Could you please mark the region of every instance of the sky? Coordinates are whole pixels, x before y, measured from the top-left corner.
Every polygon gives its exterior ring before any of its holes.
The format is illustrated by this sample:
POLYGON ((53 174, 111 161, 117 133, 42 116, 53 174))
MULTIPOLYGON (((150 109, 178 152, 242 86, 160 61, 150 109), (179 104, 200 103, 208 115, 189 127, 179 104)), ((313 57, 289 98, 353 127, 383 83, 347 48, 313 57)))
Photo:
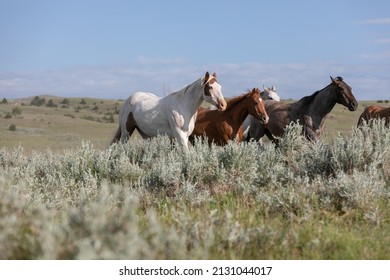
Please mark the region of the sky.
POLYGON ((342 76, 351 87, 357 100, 379 100, 390 99, 390 0, 330 0, 326 1, 306 0, 239 1, 205 0, 190 1, 168 0, 161 1, 99 0, 68 0, 64 1, 42 0, 0 0, 0 98, 19 98, 45 94, 67 97, 87 97, 117 99, 125 99, 136 91, 146 91, 161 96, 180 89, 203 76, 206 71, 216 72, 224 97, 236 96, 252 88, 275 85, 281 99, 298 99, 321 89, 330 83, 330 76, 342 76))

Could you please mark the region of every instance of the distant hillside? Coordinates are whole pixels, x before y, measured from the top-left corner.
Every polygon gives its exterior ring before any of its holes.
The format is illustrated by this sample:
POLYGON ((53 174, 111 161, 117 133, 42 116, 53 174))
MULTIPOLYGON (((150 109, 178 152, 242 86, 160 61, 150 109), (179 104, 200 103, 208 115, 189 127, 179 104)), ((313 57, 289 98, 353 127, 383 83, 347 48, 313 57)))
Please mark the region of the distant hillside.
POLYGON ((80 144, 83 140, 88 141, 96 145, 100 148, 106 147, 117 127, 119 109, 122 102, 114 100, 107 100, 91 98, 67 98, 43 95, 13 100, 5 104, 0 103, 0 147, 12 147, 20 145, 28 151, 47 149, 48 148, 56 151, 74 147, 80 144), (10 130, 11 124, 15 127, 14 131, 10 130))

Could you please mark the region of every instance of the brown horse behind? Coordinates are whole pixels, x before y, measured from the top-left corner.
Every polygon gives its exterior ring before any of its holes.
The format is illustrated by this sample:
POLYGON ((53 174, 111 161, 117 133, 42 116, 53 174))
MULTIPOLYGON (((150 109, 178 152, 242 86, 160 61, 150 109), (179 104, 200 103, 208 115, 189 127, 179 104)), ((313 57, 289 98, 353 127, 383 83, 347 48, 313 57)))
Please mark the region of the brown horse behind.
POLYGON ((215 142, 214 143, 221 146, 227 144, 230 140, 237 139, 237 141, 241 142, 243 137, 243 123, 246 117, 250 114, 260 121, 265 126, 268 122, 269 118, 265 109, 264 102, 260 95, 261 91, 257 88, 255 88, 251 91, 238 97, 235 97, 227 101, 227 107, 225 111, 209 110, 203 108, 199 109, 193 132, 190 137, 190 140, 193 144, 195 136, 203 137, 207 137, 209 143, 215 142))
POLYGON ((372 106, 368 106, 363 112, 360 116, 358 122, 358 127, 362 125, 363 125, 364 122, 369 122, 369 120, 374 119, 380 119, 384 118, 385 120, 385 125, 389 127, 390 121, 390 107, 372 106))

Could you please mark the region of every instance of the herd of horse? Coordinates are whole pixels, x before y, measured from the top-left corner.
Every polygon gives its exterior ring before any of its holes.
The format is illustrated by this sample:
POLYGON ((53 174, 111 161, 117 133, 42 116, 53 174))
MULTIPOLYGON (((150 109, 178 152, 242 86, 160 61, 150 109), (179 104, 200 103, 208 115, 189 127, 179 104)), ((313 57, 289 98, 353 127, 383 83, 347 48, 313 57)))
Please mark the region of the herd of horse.
MULTIPOLYGON (((295 102, 289 103, 281 102, 274 86, 270 88, 264 87, 264 91, 254 88, 246 93, 232 98, 226 101, 223 95, 215 73, 211 75, 207 71, 204 76, 180 90, 161 98, 151 93, 143 92, 136 92, 126 100, 119 113, 119 127, 110 143, 126 142, 136 129, 144 139, 154 137, 160 134, 168 135, 171 139, 175 139, 187 150, 189 142, 193 143, 197 136, 206 139, 210 144, 225 145, 232 140, 239 141, 260 141, 265 134, 276 146, 286 127, 292 122, 302 124, 302 133, 308 140, 317 141, 323 132, 325 118, 337 103, 346 107, 351 111, 355 111, 358 107, 358 103, 352 92, 352 88, 340 77, 331 78, 331 83, 322 89, 295 102), (212 105, 208 108, 200 107, 204 100, 212 105)), ((387 126, 390 121, 390 107, 368 106, 360 116, 358 122, 358 126, 374 118, 384 118, 387 126)))

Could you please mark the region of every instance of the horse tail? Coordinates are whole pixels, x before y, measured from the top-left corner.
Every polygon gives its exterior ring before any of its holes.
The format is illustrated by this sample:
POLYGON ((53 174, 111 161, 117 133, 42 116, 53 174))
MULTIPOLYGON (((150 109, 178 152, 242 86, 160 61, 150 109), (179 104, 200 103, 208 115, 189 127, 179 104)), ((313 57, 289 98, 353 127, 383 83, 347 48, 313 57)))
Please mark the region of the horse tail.
POLYGON ((362 113, 359 118, 358 120, 357 127, 361 127, 365 122, 368 123, 370 118, 372 117, 371 115, 372 109, 373 111, 373 106, 368 106, 362 113))
POLYGON ((115 144, 113 143, 118 143, 120 141, 121 137, 121 128, 120 125, 114 135, 113 139, 111 140, 110 145, 115 144))
POLYGON ((358 128, 362 126, 365 120, 362 115, 361 115, 358 120, 357 126, 358 128))

